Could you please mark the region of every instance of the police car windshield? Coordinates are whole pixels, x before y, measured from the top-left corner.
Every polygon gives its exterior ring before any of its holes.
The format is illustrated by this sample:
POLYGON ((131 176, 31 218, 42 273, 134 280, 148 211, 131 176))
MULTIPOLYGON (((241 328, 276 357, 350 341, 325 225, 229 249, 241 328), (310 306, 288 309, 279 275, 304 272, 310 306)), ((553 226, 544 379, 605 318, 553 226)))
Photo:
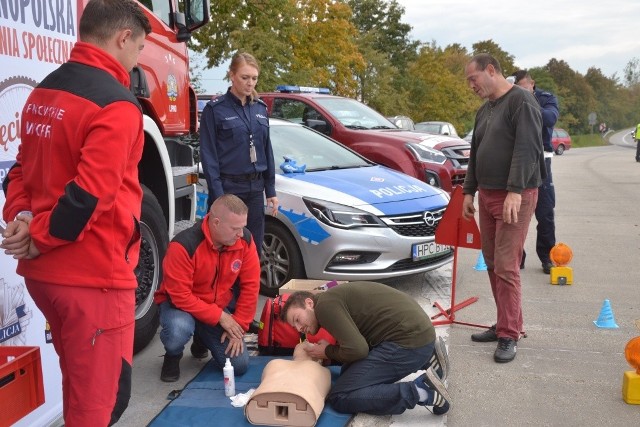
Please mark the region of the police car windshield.
POLYGON ((279 166, 286 158, 296 162, 296 166, 306 165, 306 172, 322 170, 351 168, 372 166, 373 164, 340 144, 302 126, 280 125, 271 121, 270 134, 277 173, 284 173, 279 166))
POLYGON ((394 129, 396 128, 388 119, 369 107, 355 100, 347 98, 319 98, 314 99, 325 108, 338 120, 346 127, 354 129, 394 129))

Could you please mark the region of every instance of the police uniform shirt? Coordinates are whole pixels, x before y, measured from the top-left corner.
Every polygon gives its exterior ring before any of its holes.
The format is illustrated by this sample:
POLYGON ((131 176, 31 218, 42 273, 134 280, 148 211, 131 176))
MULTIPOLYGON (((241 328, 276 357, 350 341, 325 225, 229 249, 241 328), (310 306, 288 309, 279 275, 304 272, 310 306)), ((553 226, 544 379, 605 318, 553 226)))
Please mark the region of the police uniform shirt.
POLYGON ((275 189, 275 168, 269 132, 268 114, 266 104, 259 99, 252 102, 248 99, 244 106, 236 96, 231 93, 229 88, 227 93, 209 101, 203 110, 200 127, 200 146, 202 163, 209 191, 214 199, 226 193, 237 194, 251 192, 265 192, 267 198, 276 196, 275 189), (255 154, 252 153, 251 141, 255 149, 255 154))

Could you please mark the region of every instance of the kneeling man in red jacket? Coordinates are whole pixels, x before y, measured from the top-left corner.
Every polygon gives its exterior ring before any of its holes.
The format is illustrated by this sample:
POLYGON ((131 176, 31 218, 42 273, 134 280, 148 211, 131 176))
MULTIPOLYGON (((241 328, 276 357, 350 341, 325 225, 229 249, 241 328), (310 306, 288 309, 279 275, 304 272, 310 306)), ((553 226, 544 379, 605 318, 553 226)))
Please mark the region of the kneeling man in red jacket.
POLYGON ((259 291, 260 267, 255 244, 250 233, 246 228, 248 208, 237 196, 225 194, 214 201, 209 212, 202 221, 176 235, 169 245, 163 264, 163 281, 154 301, 159 304, 161 329, 160 337, 166 351, 161 372, 161 380, 167 382, 177 381, 180 374, 179 363, 186 345, 193 335, 211 352, 214 360, 222 371, 226 358, 230 358, 236 374, 242 374, 247 370, 249 358, 243 337, 255 315, 259 291))

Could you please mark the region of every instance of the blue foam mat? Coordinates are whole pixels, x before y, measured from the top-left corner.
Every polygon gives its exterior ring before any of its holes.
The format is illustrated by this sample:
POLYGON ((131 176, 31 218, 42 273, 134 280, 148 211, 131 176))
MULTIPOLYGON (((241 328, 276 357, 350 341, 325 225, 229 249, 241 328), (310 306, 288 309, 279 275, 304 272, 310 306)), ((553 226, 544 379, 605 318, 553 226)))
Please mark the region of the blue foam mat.
MULTIPOLYGON (((224 395, 224 387, 222 371, 215 367, 211 359, 196 376, 186 386, 179 396, 170 402, 148 425, 149 427, 204 426, 245 427, 253 426, 245 419, 244 408, 232 407, 229 397, 224 395)), ((249 368, 244 375, 235 377, 236 393, 243 393, 252 388, 257 388, 260 383, 263 367, 275 357, 261 356, 251 356, 249 368)), ((316 427, 333 427, 346 426, 353 415, 337 413, 326 403, 323 411, 317 422, 316 427)), ((339 367, 330 367, 333 382, 338 375, 339 367)))

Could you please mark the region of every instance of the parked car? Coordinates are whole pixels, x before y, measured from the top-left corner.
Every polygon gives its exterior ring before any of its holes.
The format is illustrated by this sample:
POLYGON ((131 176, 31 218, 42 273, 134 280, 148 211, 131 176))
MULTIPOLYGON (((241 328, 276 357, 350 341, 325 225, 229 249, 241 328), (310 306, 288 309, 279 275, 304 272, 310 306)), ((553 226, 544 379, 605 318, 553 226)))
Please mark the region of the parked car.
POLYGON ((278 92, 261 93, 260 97, 266 103, 271 117, 282 118, 308 126, 338 141, 374 162, 405 173, 429 184, 451 192, 454 185, 461 185, 464 181, 469 158, 470 146, 460 138, 409 131, 398 129, 383 116, 369 107, 353 99, 330 95, 328 90, 313 88, 302 88, 295 86, 283 86, 278 88, 278 92), (316 91, 303 93, 303 89, 316 91))
POLYGON ((471 143, 471 142, 473 135, 473 129, 467 133, 464 137, 463 139, 468 142, 471 143))
POLYGON ((430 133, 434 134, 447 135, 458 137, 458 134, 455 128, 451 123, 439 121, 427 121, 425 122, 420 122, 415 124, 415 130, 417 131, 430 133))
POLYGON ((552 145, 554 150, 557 155, 561 155, 567 150, 571 148, 571 138, 569 134, 563 129, 559 128, 554 128, 552 138, 552 145))
POLYGON ((339 143, 309 128, 283 120, 270 119, 270 132, 277 172, 276 183, 279 211, 277 216, 266 215, 265 233, 261 263, 261 293, 268 295, 274 295, 278 288, 294 277, 332 280, 373 280, 425 272, 449 263, 453 255, 451 247, 435 244, 435 230, 448 204, 449 194, 407 175, 375 164, 339 143), (305 172, 283 172, 297 169, 305 172))
POLYGON ((397 116, 387 117, 387 119, 393 123, 397 128, 407 130, 415 130, 415 128, 414 123, 412 119, 406 116, 399 115, 397 116))

